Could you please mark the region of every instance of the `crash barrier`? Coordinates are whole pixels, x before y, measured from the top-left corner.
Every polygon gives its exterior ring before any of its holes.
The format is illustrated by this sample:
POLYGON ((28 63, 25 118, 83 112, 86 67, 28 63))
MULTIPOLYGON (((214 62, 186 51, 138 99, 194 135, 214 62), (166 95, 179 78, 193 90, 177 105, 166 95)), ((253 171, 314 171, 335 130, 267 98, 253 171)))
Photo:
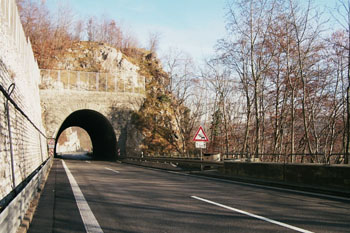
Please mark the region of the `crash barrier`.
POLYGON ((179 168, 184 167, 188 170, 199 170, 199 168, 216 168, 217 170, 216 175, 225 178, 260 181, 264 183, 279 184, 297 187, 303 187, 316 190, 331 191, 334 193, 350 194, 350 165, 335 165, 313 164, 298 164, 276 163, 248 162, 222 161, 224 162, 202 161, 199 159, 182 159, 162 157, 148 157, 144 158, 134 157, 126 159, 129 161, 136 161, 140 164, 145 166, 157 164, 158 168, 167 169, 165 164, 177 164, 179 168))
POLYGON ((222 162, 210 161, 200 160, 200 158, 197 159, 193 158, 190 159, 180 158, 158 157, 126 157, 128 158, 123 158, 122 161, 125 162, 140 165, 150 166, 151 167, 163 169, 178 170, 188 170, 186 171, 199 170, 213 168, 223 167, 224 163, 222 162))
MULTIPOLYGON (((12 191, 25 179, 41 164, 48 158, 47 149, 47 138, 40 128, 42 127, 35 124, 24 111, 20 99, 16 98, 16 86, 13 82, 6 90, 0 83, 0 97, 1 95, 0 104, 0 115, 3 120, 0 124, 1 128, 0 135, 2 137, 0 151, 3 159, 0 168, 1 173, 6 175, 2 179, 2 186, 0 189, 0 200, 2 200, 6 195, 12 191)), ((2 78, 1 73, 0 78, 2 78)))
MULTIPOLYGON (((20 92, 18 93, 14 82, 7 89, 0 84, 0 115, 2 120, 0 124, 1 148, 0 146, 1 163, 0 170, 2 175, 1 179, 0 194, 0 232, 16 232, 30 203, 37 192, 39 186, 48 170, 50 158, 47 154, 47 148, 46 144, 47 138, 41 130, 42 126, 35 123, 24 110, 25 108, 22 103, 22 98, 19 98, 20 92)), ((2 72, 0 72, 1 81, 5 79, 2 72)), ((4 70, 0 62, 0 70, 4 70)))
POLYGON ((233 177, 241 177, 259 179, 270 181, 281 182, 288 184, 302 185, 307 186, 312 186, 325 189, 344 190, 344 191, 348 190, 350 192, 350 165, 331 165, 309 164, 295 164, 273 163, 257 163, 235 162, 225 162, 223 167, 220 171, 221 174, 233 177))
POLYGON ((52 165, 52 157, 50 157, 42 164, 25 180, 17 187, 16 192, 18 192, 15 198, 11 200, 11 202, 4 208, 0 214, 0 232, 15 233, 18 229, 20 225, 24 218, 26 212, 31 202, 37 194, 41 185, 44 181, 52 165))

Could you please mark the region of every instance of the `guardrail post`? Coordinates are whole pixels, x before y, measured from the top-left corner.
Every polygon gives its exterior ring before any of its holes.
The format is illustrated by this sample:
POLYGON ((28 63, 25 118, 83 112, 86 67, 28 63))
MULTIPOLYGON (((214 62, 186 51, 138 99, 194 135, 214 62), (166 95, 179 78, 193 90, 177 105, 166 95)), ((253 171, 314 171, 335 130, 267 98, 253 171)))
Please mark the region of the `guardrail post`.
MULTIPOLYGON (((13 185, 13 189, 15 189, 16 185, 15 178, 14 158, 13 149, 12 135, 11 128, 10 115, 10 111, 8 102, 9 100, 7 99, 5 104, 7 117, 8 130, 9 136, 10 149, 11 163, 12 181, 13 185)), ((8 88, 8 95, 10 96, 12 93, 15 87, 15 85, 13 82, 8 88)))
POLYGON ((45 161, 44 160, 43 157, 42 148, 41 135, 39 131, 38 135, 39 133, 39 142, 40 148, 41 162, 45 161))

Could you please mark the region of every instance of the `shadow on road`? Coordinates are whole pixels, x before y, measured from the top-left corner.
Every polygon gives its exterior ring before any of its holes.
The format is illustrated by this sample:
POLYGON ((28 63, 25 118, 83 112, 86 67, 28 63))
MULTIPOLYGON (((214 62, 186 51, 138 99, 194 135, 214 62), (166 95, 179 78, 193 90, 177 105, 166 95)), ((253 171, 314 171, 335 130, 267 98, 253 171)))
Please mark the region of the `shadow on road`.
POLYGON ((91 156, 86 152, 75 152, 77 153, 72 153, 62 154, 64 153, 57 154, 57 158, 59 158, 67 160, 92 160, 92 156, 91 156))

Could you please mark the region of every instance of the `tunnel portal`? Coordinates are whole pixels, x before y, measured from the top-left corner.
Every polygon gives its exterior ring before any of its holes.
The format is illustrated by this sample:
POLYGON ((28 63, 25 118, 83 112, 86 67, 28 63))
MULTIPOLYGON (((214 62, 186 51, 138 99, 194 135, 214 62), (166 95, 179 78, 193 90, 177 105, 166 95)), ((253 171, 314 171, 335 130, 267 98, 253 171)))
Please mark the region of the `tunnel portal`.
POLYGON ((58 139, 64 130, 70 127, 76 126, 81 128, 85 130, 89 135, 91 139, 93 150, 93 159, 98 160, 106 160, 115 161, 117 157, 117 147, 116 136, 113 128, 111 124, 107 118, 99 112, 92 110, 84 109, 86 110, 79 110, 72 113, 65 119, 58 131, 55 141, 55 157, 56 155, 56 148, 58 139))

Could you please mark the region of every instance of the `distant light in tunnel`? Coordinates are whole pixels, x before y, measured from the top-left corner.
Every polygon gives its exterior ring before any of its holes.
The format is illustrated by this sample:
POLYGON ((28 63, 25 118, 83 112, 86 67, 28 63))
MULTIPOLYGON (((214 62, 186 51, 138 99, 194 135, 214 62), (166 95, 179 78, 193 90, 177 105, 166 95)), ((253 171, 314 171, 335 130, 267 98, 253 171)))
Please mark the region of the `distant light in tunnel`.
POLYGON ((89 136, 91 140, 93 149, 93 158, 100 160, 116 160, 117 154, 117 147, 116 136, 113 128, 111 124, 107 118, 99 112, 91 110, 79 110, 69 115, 62 124, 57 134, 56 141, 56 150, 58 140, 63 132, 68 128, 73 127, 79 127, 85 130, 89 136))
POLYGON ((65 129, 60 136, 57 141, 56 153, 72 153, 81 152, 90 153, 93 151, 92 144, 89 134, 83 129, 79 127, 70 127, 66 129, 65 129))

